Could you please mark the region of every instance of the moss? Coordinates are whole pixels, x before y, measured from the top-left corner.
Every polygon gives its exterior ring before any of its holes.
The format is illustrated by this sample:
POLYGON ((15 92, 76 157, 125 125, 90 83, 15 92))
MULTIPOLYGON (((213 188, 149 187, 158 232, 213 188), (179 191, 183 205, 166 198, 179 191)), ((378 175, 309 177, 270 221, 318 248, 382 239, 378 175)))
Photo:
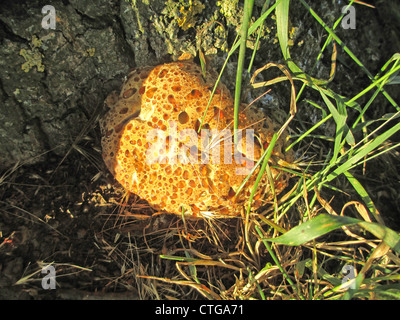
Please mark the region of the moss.
POLYGON ((178 18, 178 25, 184 30, 186 30, 191 27, 194 27, 196 21, 195 16, 203 11, 205 7, 203 4, 196 0, 195 0, 193 4, 192 1, 189 1, 189 6, 187 9, 185 6, 181 6, 180 10, 179 10, 182 15, 182 18, 178 18))
POLYGON ((230 17, 235 16, 237 15, 238 7, 238 0, 228 0, 224 1, 218 1, 216 5, 221 7, 220 12, 226 17, 230 17))
POLYGON ((293 46, 297 37, 299 33, 299 28, 297 27, 291 27, 289 30, 289 37, 288 44, 289 46, 293 46))
POLYGON ((31 46, 34 48, 40 48, 42 46, 42 42, 41 39, 38 38, 34 35, 32 38, 31 42, 31 46))
POLYGON ((217 1, 217 6, 221 7, 220 8, 220 13, 224 16, 226 20, 228 25, 232 25, 237 26, 240 24, 241 16, 240 10, 238 4, 238 0, 226 0, 222 1, 217 1))
POLYGON ((176 1, 168 0, 166 3, 166 10, 163 12, 168 12, 168 16, 177 20, 178 26, 183 30, 187 30, 192 27, 195 27, 196 21, 196 15, 200 14, 205 8, 205 7, 200 1, 196 0, 182 0, 176 1))
POLYGON ((20 50, 19 54, 25 59, 25 63, 23 63, 21 67, 24 72, 29 72, 32 68, 36 66, 38 72, 44 72, 45 67, 42 63, 42 58, 44 57, 43 55, 39 50, 42 44, 41 40, 39 39, 34 35, 32 38, 30 45, 30 49, 29 50, 23 49, 20 50))
POLYGON ((90 48, 86 50, 86 54, 91 57, 93 57, 95 53, 95 48, 90 48))

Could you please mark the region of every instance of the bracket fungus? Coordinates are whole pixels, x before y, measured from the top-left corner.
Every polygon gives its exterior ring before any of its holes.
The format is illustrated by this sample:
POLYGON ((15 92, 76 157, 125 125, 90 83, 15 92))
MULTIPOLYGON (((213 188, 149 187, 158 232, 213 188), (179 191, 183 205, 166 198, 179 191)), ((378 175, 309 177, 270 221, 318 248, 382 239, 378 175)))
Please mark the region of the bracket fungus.
MULTIPOLYGON (((108 168, 118 182, 129 191, 148 201, 154 209, 166 212, 194 216, 233 216, 240 215, 254 185, 259 167, 236 196, 237 191, 271 139, 278 126, 258 108, 241 106, 239 117, 238 145, 233 144, 233 101, 227 88, 220 82, 207 108, 217 76, 212 70, 208 70, 204 77, 200 67, 191 60, 184 60, 151 67, 144 67, 131 70, 119 94, 113 93, 106 98, 106 105, 110 108, 100 121, 103 158, 108 168)), ((254 207, 258 207, 265 201, 271 200, 272 196, 269 180, 265 173, 256 189, 254 207)), ((280 169, 275 160, 276 168, 270 167, 276 195, 287 186, 289 175, 280 169)), ((282 133, 273 150, 272 158, 289 162, 293 161, 293 152, 283 153, 286 135, 282 133)))

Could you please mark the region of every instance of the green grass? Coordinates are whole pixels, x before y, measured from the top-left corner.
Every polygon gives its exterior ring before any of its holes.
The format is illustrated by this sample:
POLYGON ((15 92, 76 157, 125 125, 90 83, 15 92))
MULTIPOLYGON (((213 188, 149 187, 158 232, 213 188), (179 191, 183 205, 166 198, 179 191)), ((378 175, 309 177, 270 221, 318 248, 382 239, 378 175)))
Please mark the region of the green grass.
MULTIPOLYGON (((320 60, 331 43, 334 49, 332 56, 332 69, 327 79, 317 79, 304 72, 292 59, 288 42, 288 26, 290 18, 289 0, 279 0, 270 8, 270 1, 265 1, 261 16, 255 17, 255 22, 249 25, 249 19, 252 15, 253 1, 245 0, 242 28, 228 55, 220 74, 220 77, 229 59, 237 51, 238 57, 235 97, 235 129, 238 124, 238 113, 244 80, 242 74, 250 74, 257 49, 250 53, 246 46, 247 35, 254 34, 269 16, 275 13, 277 36, 284 61, 289 72, 284 76, 262 83, 250 82, 253 88, 267 87, 283 81, 290 81, 294 90, 293 81, 302 83, 301 87, 291 108, 292 114, 286 124, 291 121, 296 110, 296 103, 302 103, 303 108, 313 108, 322 114, 321 120, 311 126, 301 123, 303 130, 289 147, 295 149, 303 144, 326 145, 326 141, 332 141, 334 146, 324 153, 324 161, 316 164, 320 170, 312 169, 314 162, 303 163, 306 168, 304 172, 288 169, 294 176, 297 182, 292 191, 272 208, 258 215, 259 219, 250 219, 251 211, 249 206, 244 223, 245 243, 249 253, 245 288, 237 286, 236 298, 254 298, 279 297, 283 299, 358 299, 400 299, 399 271, 400 235, 386 226, 382 217, 385 213, 380 213, 368 192, 354 174, 354 169, 363 166, 369 161, 392 151, 399 143, 385 148, 392 136, 400 131, 398 119, 400 112, 399 106, 385 89, 386 85, 399 85, 400 55, 395 52, 375 77, 368 69, 335 33, 343 14, 329 27, 305 0, 299 0, 307 14, 318 23, 327 36, 314 65, 320 60), (364 88, 352 87, 353 96, 344 96, 339 92, 335 92, 329 85, 335 76, 337 55, 336 46, 340 47, 343 51, 368 78, 371 83, 364 88), (337 212, 321 194, 326 190, 341 194, 350 192, 361 199, 341 203, 341 212, 337 212), (374 107, 379 96, 383 96, 393 110, 379 119, 365 120, 365 112, 374 107), (351 286, 343 281, 344 275, 340 269, 347 264, 354 267, 357 272, 351 286), (336 130, 334 136, 312 134, 333 119, 336 130), (271 260, 263 265, 258 262, 262 243, 265 247, 271 260), (282 276, 279 284, 269 287, 264 284, 267 275, 282 276), (302 97, 308 89, 320 95, 320 103, 302 97), (322 237, 333 233, 334 241, 327 243, 318 239, 333 239, 322 237), (350 206, 359 217, 347 216, 350 206), (359 113, 356 117, 349 118, 349 110, 359 113), (289 218, 292 213, 297 212, 297 219, 289 218), (367 255, 357 254, 357 250, 365 251, 367 255), (346 191, 340 189, 346 180, 346 191), (287 254, 294 251, 296 255, 287 254)), ((257 164, 262 166, 259 175, 268 172, 268 158, 267 151, 257 164)), ((192 260, 185 259, 186 263, 194 265, 192 260)), ((213 258, 207 264, 217 263, 213 258)), ((257 43, 261 40, 258 32, 257 43)), ((266 71, 269 66, 258 71, 266 71)))

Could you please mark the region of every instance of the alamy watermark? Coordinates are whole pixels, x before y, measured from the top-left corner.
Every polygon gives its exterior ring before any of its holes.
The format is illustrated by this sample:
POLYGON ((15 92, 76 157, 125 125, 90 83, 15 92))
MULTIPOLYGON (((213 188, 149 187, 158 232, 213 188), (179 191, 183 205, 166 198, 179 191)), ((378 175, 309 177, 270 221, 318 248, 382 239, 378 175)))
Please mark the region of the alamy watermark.
POLYGON ((44 16, 41 22, 41 25, 43 29, 51 29, 55 30, 56 28, 56 11, 53 5, 46 5, 41 9, 42 14, 46 14, 46 16, 44 16))
POLYGON ((177 131, 177 122, 174 125, 170 125, 168 132, 158 129, 153 129, 148 131, 146 138, 148 145, 146 152, 146 163, 150 165, 155 163, 164 164, 175 164, 179 162, 185 164, 206 164, 210 163, 217 164, 231 164, 234 162, 238 165, 236 169, 236 174, 241 175, 247 175, 260 155, 261 146, 256 146, 257 137, 255 135, 253 129, 237 130, 238 145, 234 145, 233 138, 234 135, 231 130, 227 129, 220 130, 216 129, 202 129, 200 135, 195 129, 186 129, 177 131))
POLYGON ((51 265, 47 265, 43 267, 41 273, 46 275, 42 278, 42 280, 41 284, 43 289, 47 290, 56 289, 56 274, 55 267, 51 265))
POLYGON ((341 24, 342 28, 345 29, 356 29, 356 11, 354 7, 350 5, 345 5, 347 6, 343 6, 341 12, 346 15, 342 18, 341 24))
POLYGON ((356 287, 355 281, 356 275, 356 271, 354 267, 350 265, 344 265, 341 271, 344 276, 342 279, 342 284, 348 283, 348 286, 347 284, 346 289, 355 289, 356 287))

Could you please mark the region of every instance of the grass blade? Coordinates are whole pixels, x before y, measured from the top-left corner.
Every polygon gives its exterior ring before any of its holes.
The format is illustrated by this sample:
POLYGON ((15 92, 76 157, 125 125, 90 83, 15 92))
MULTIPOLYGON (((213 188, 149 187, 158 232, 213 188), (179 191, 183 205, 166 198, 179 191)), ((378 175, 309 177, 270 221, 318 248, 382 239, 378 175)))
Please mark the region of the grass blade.
POLYGON ((291 230, 279 237, 267 240, 274 243, 294 246, 298 246, 341 227, 357 224, 383 241, 395 251, 400 254, 400 236, 394 231, 386 227, 376 223, 367 222, 357 219, 349 217, 324 214, 322 214, 306 222, 291 229, 291 230))
POLYGON ((331 181, 341 174, 348 170, 355 165, 367 155, 387 140, 394 134, 400 130, 400 123, 398 123, 371 141, 361 148, 354 154, 349 159, 330 174, 327 177, 325 182, 331 181))
MULTIPOLYGON (((315 19, 334 39, 352 59, 365 73, 373 83, 372 82, 372 86, 378 86, 372 75, 364 65, 354 54, 343 42, 333 31, 332 29, 327 26, 327 25, 316 13, 304 0, 299 0, 303 5, 310 13, 315 19)), ((400 108, 397 104, 386 91, 382 87, 381 91, 390 103, 398 110, 400 110, 400 108)), ((354 97, 351 102, 355 100, 354 97)))
POLYGON ((237 69, 236 76, 235 95, 234 106, 234 142, 236 146, 238 142, 238 126, 239 110, 241 95, 242 76, 244 65, 246 46, 247 39, 248 35, 249 23, 252 13, 253 5, 255 0, 245 0, 244 7, 244 13, 242 23, 241 32, 239 53, 237 69))

